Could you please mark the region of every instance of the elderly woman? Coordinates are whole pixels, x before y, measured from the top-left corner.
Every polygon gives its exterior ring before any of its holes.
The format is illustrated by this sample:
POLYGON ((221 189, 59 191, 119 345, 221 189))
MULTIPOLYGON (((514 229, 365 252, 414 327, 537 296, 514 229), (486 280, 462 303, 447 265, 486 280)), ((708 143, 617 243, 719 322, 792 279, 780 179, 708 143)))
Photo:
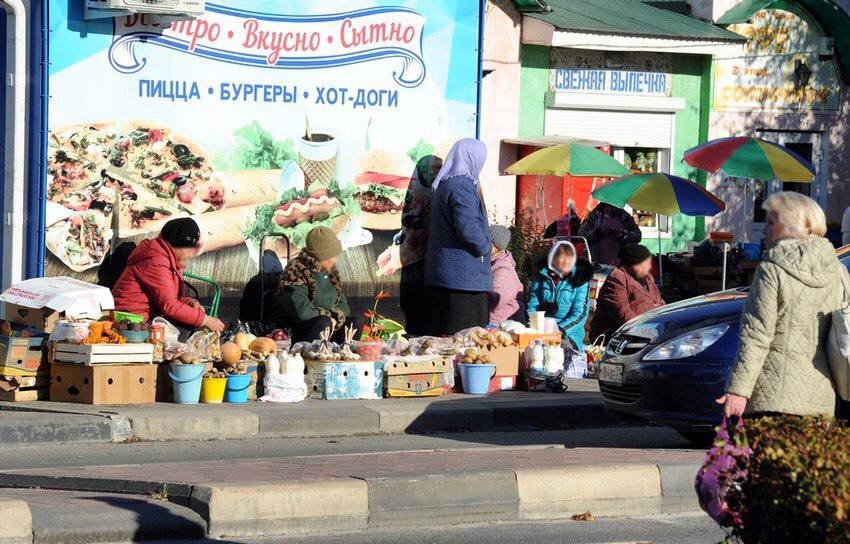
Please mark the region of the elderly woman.
POLYGON ((436 319, 438 334, 449 335, 474 326, 485 326, 489 323, 488 294, 492 288, 491 253, 492 248, 486 211, 481 195, 478 177, 483 167, 487 153, 485 143, 474 139, 462 139, 452 147, 434 183, 425 258, 425 284, 435 290, 436 319))
POLYGON ((830 314, 844 306, 845 294, 841 287, 847 272, 837 259, 835 250, 824 236, 827 230, 824 212, 815 201, 798 193, 783 192, 770 196, 763 206, 768 213, 764 239, 769 246, 757 270, 741 320, 739 349, 726 390, 718 402, 724 405, 724 416, 751 414, 833 415, 836 407, 836 397, 825 352, 825 342, 830 324, 830 314))

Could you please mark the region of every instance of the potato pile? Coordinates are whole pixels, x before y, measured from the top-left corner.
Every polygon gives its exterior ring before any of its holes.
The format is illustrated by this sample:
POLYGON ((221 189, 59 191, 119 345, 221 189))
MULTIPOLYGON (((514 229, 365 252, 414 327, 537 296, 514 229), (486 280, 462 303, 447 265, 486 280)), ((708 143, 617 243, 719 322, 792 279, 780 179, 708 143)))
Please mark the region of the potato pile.
POLYGON ((469 334, 469 338, 474 345, 479 348, 490 349, 494 349, 502 347, 506 347, 514 345, 513 337, 504 331, 479 328, 472 330, 469 334))
POLYGON ((482 365, 489 364, 493 364, 491 357, 474 349, 467 349, 459 358, 458 362, 462 364, 478 364, 482 365))

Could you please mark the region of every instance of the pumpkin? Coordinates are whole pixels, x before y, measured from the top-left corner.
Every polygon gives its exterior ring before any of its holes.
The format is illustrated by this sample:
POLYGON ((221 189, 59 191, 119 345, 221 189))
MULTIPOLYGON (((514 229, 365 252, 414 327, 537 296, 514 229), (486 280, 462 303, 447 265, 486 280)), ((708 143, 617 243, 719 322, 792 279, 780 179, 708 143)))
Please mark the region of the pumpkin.
POLYGON ((274 340, 264 337, 260 337, 262 338, 257 338, 251 342, 249 346, 249 350, 257 353, 264 354, 271 354, 276 352, 277 346, 274 340))
POLYGON ((240 332, 235 335, 234 340, 236 344, 242 351, 246 351, 250 349, 250 344, 254 339, 252 335, 242 332, 240 332))
POLYGON ((228 342, 221 345, 222 362, 227 366, 231 366, 241 360, 243 351, 237 343, 228 342))

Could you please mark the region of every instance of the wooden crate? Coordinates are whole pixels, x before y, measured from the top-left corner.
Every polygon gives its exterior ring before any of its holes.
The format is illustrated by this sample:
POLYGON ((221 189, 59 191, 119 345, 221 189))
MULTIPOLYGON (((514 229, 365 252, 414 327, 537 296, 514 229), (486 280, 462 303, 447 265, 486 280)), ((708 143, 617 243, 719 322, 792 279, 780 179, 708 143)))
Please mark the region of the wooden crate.
POLYGON ((148 343, 106 344, 84 345, 65 343, 57 343, 53 355, 53 362, 60 363, 70 363, 87 365, 140 363, 149 364, 153 362, 153 345, 148 343))
POLYGON ((0 389, 0 401, 9 402, 26 402, 38 400, 47 400, 49 396, 49 392, 50 380, 49 376, 37 376, 39 377, 26 378, 22 381, 27 385, 22 386, 10 391, 0 389))

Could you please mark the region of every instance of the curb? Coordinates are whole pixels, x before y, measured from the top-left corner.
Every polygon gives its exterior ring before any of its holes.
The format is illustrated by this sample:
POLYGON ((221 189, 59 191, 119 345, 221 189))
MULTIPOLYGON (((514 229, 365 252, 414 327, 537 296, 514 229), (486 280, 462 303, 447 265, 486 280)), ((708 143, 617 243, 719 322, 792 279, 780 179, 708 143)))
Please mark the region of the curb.
POLYGON ((596 516, 652 515, 700 511, 693 488, 694 477, 699 467, 698 463, 643 463, 624 465, 588 465, 549 469, 530 469, 413 475, 394 477, 345 478, 260 484, 231 484, 177 485, 164 483, 75 478, 57 478, 0 474, 0 485, 8 487, 34 487, 132 494, 166 493, 169 501, 191 508, 206 521, 209 538, 297 535, 417 525, 451 524, 523 520, 564 519, 589 511, 596 516))
POLYGON ((3 521, 0 525, 0 544, 33 544, 32 518, 28 503, 18 500, 5 500, 0 500, 0 517, 3 521))
POLYGON ((30 409, 0 404, 0 416, 14 413, 14 417, 0 418, 0 444, 7 446, 34 444, 82 442, 169 441, 189 441, 258 438, 308 438, 386 434, 484 431, 520 427, 537 430, 552 430, 602 425, 623 422, 621 418, 605 409, 601 399, 581 398, 563 402, 548 400, 533 403, 508 401, 485 404, 466 404, 449 401, 422 406, 399 403, 352 405, 343 413, 330 410, 316 410, 314 406, 293 406, 281 411, 262 410, 250 405, 219 411, 188 412, 184 410, 147 412, 131 406, 123 410, 71 412, 68 408, 35 406, 30 409))

